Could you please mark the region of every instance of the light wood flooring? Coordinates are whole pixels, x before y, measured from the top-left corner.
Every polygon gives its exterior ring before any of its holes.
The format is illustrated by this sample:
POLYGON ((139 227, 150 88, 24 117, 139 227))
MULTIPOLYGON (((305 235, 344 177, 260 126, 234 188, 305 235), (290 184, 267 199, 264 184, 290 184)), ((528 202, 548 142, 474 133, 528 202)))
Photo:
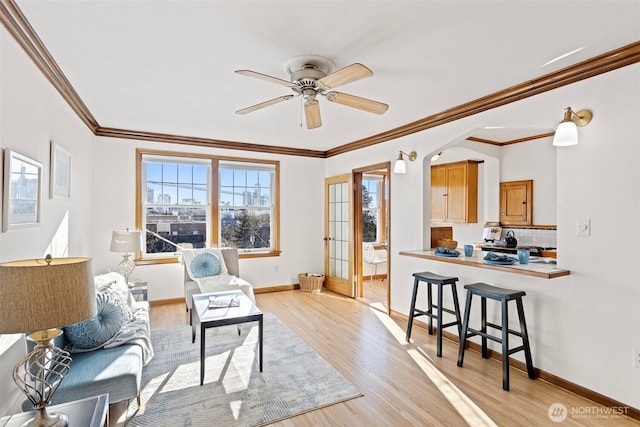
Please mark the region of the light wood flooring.
POLYGON ((361 301, 387 312, 387 304, 388 282, 386 276, 375 277, 371 281, 368 275, 367 277, 363 279, 361 301))
MULTIPOLYGON (((493 359, 482 359, 479 353, 471 350, 466 353, 464 368, 456 367, 458 344, 444 339, 442 358, 436 357, 435 335, 430 336, 424 328, 414 326, 411 344, 405 341, 406 320, 391 318, 366 304, 324 291, 318 294, 291 291, 257 294, 257 303, 263 312, 273 313, 362 392, 365 396, 304 414, 273 424, 279 426, 478 426, 488 425, 509 426, 600 426, 604 425, 639 426, 640 422, 629 418, 598 415, 593 414, 607 408, 539 379, 530 380, 524 372, 511 368, 511 392, 503 391, 501 364, 493 359), (549 406, 562 403, 568 410, 568 417, 560 424, 551 421, 548 414, 549 406)), ((184 304, 154 305, 151 310, 151 328, 161 328, 189 324, 184 304)), ((111 425, 120 425, 114 413, 111 417, 111 425)))

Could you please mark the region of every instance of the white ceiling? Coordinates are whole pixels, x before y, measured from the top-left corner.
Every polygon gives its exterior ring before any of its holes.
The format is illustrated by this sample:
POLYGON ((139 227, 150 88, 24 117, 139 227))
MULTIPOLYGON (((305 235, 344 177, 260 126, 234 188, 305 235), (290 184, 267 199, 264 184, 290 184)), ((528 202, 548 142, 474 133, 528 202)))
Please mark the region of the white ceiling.
POLYGON ((543 75, 640 40, 640 1, 301 1, 126 1, 16 0, 20 8, 101 127, 105 127, 317 150, 325 150, 376 134, 543 75), (332 103, 320 97, 323 127, 306 130, 299 97, 246 115, 236 115, 234 111, 291 92, 287 87, 238 75, 235 69, 248 69, 288 80, 284 67, 291 58, 307 54, 322 55, 333 61, 338 69, 359 61, 374 71, 374 76, 339 87, 340 91, 390 104, 389 111, 380 116, 332 103), (582 50, 550 64, 545 63, 576 49, 582 50))

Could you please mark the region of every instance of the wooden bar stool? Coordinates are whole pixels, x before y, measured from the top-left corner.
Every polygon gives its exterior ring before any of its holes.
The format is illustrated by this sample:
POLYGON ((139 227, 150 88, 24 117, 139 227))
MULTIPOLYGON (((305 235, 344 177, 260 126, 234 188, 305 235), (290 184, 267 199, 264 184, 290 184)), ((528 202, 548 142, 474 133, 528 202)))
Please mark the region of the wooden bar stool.
POLYGON ((406 336, 406 342, 410 340, 413 322, 414 318, 423 315, 429 317, 428 331, 430 335, 433 335, 433 319, 437 318, 437 356, 441 358, 442 352, 442 329, 457 325, 459 335, 461 328, 461 324, 459 304, 456 287, 457 277, 449 277, 436 274, 428 272, 413 273, 414 279, 414 284, 406 336), (420 282, 424 282, 427 284, 428 310, 415 309, 418 289, 420 282), (454 306, 453 310, 443 307, 443 286, 451 285, 454 306), (443 324, 442 316, 443 312, 449 313, 455 315, 455 321, 443 324), (438 291, 437 304, 433 304, 431 285, 436 285, 438 291), (431 309, 436 308, 435 314, 431 309))
POLYGON ((503 382, 503 389, 509 391, 509 355, 524 350, 528 375, 533 380, 535 376, 525 319, 522 298, 527 294, 523 291, 504 289, 484 283, 465 284, 467 291, 466 303, 462 326, 462 330, 457 365, 462 368, 466 341, 468 338, 478 335, 482 337, 482 358, 488 358, 487 339, 500 343, 502 347, 503 382), (481 297, 481 330, 469 328, 469 318, 473 294, 481 297), (501 326, 486 321, 486 298, 501 301, 501 326), (512 300, 516 302, 520 326, 520 332, 515 331, 508 328, 508 307, 507 303, 512 300), (521 346, 509 349, 509 333, 521 337, 523 342, 521 346), (487 327, 501 330, 501 337, 497 337, 487 333, 487 327))

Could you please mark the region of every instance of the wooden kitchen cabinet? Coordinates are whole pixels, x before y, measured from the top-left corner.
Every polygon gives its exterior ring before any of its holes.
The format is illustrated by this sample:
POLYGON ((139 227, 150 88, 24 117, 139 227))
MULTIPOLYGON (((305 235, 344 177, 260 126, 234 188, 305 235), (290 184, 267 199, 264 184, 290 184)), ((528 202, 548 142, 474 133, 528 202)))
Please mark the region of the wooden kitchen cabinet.
POLYGON ((500 221, 501 225, 533 225, 533 220, 532 216, 533 208, 533 180, 505 182, 500 183, 500 221))
POLYGON ((456 223, 477 223, 478 173, 478 161, 462 161, 453 163, 440 164, 431 166, 431 222, 456 223))

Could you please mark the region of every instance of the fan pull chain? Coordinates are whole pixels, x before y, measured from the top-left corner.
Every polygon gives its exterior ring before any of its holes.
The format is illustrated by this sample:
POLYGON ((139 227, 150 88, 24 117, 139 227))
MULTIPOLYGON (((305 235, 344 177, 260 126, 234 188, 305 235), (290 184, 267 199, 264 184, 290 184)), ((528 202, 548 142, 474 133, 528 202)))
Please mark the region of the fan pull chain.
POLYGON ((299 116, 300 124, 301 129, 303 126, 302 120, 303 108, 304 108, 303 103, 303 97, 300 97, 300 118, 299 116))

